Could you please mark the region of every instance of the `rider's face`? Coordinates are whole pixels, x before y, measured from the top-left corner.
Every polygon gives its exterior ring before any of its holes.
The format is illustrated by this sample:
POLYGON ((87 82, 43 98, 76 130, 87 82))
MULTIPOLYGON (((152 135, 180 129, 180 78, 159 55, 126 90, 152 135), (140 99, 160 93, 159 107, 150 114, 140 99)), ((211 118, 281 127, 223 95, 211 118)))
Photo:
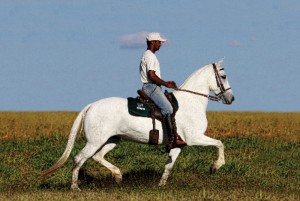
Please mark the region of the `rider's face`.
POLYGON ((159 50, 161 46, 162 42, 160 41, 153 41, 153 44, 156 50, 159 50))

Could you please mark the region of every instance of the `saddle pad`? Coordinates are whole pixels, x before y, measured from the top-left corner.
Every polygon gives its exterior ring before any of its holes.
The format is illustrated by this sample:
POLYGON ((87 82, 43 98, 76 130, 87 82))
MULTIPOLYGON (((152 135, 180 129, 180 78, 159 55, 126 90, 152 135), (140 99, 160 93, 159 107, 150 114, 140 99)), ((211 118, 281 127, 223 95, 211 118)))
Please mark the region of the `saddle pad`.
MULTIPOLYGON (((138 102, 136 98, 129 97, 127 98, 128 102, 128 108, 129 114, 136 116, 149 117, 151 117, 151 108, 148 104, 144 103, 142 103, 138 102)), ((172 99, 174 103, 176 110, 177 111, 179 107, 178 101, 177 100, 173 94, 174 93, 171 93, 172 99)))
POLYGON ((136 116, 149 117, 151 117, 151 113, 150 115, 151 110, 150 106, 147 104, 138 102, 136 98, 129 97, 128 99, 127 97, 128 103, 128 108, 129 114, 136 116))

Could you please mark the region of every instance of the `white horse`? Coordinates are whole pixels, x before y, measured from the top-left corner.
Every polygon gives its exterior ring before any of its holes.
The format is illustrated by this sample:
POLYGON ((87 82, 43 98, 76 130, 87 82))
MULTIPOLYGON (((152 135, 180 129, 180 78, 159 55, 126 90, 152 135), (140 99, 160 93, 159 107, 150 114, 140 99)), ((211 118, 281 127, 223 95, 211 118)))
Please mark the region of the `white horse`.
MULTIPOLYGON (((120 184, 122 180, 122 175, 120 169, 103 158, 107 153, 114 149, 120 138, 141 143, 147 144, 149 140, 149 131, 153 127, 151 119, 142 117, 133 116, 128 113, 127 103, 127 99, 123 98, 112 97, 110 98, 102 99, 86 106, 78 115, 72 127, 66 148, 60 159, 51 167, 47 170, 43 172, 43 177, 55 171, 65 163, 69 156, 73 148, 77 133, 84 128, 87 142, 85 146, 75 158, 75 165, 73 172, 71 188, 80 190, 77 183, 78 179, 79 170, 86 160, 91 157, 110 170, 115 181, 120 184)), ((178 133, 188 146, 198 145, 205 146, 214 146, 218 148, 218 158, 212 165, 211 170, 215 171, 225 164, 224 151, 224 147, 221 141, 205 136, 204 134, 207 128, 206 110, 210 91, 213 91, 224 104, 231 104, 234 99, 232 91, 230 87, 223 66, 223 59, 215 64, 209 64, 195 71, 178 89, 173 92, 179 103, 179 108, 176 114, 177 128, 178 133)), ((171 170, 177 158, 181 151, 181 148, 174 148, 170 150, 168 159, 165 166, 165 170, 159 183, 160 187, 165 185, 171 170)), ((157 126, 160 134, 159 139, 159 144, 167 144, 167 133, 163 131, 162 126, 157 126)), ((161 125, 157 120, 156 125, 161 125)))

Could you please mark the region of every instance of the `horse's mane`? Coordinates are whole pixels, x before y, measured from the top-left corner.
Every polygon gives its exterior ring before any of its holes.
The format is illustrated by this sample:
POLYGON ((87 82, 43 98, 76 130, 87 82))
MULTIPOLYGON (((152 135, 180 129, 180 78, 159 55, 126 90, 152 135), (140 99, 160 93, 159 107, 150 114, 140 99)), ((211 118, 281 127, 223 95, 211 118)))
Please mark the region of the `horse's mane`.
MULTIPOLYGON (((197 76, 205 70, 210 66, 212 65, 210 64, 208 64, 194 71, 183 83, 179 88, 181 88, 195 76, 197 76)), ((216 66, 218 67, 222 66, 224 62, 224 58, 223 58, 214 64, 218 65, 216 66)))
POLYGON ((199 77, 197 76, 203 72, 203 71, 207 69, 207 67, 211 64, 208 64, 194 71, 183 83, 179 88, 181 88, 192 79, 196 76, 199 77))

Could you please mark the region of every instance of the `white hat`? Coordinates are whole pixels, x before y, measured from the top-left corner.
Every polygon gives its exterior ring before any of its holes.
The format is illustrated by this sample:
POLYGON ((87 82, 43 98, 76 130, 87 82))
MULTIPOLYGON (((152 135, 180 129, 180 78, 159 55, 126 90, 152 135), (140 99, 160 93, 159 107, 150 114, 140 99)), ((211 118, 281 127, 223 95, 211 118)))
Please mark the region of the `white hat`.
POLYGON ((160 33, 154 32, 150 33, 149 33, 146 38, 148 42, 149 41, 158 41, 165 42, 168 40, 166 39, 162 37, 161 37, 160 33))

